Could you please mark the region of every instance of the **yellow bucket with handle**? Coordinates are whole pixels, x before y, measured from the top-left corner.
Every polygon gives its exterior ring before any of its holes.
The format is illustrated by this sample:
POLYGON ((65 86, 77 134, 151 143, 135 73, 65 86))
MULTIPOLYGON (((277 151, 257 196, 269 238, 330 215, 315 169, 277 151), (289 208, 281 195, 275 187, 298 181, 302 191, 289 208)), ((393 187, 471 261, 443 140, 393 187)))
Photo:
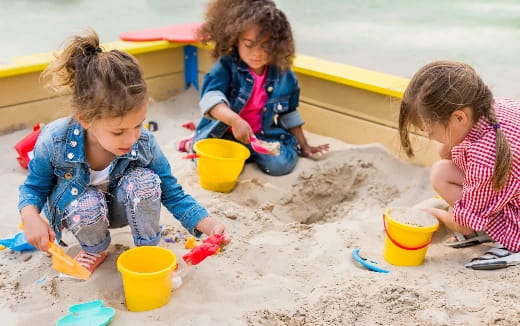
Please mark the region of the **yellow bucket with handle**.
POLYGON ((250 152, 248 148, 239 143, 229 140, 214 138, 199 140, 194 145, 194 150, 196 154, 197 161, 197 169, 199 177, 199 181, 202 188, 213 191, 227 193, 231 192, 234 188, 245 163, 246 159, 250 156, 250 152))
POLYGON ((172 289, 172 276, 177 264, 176 254, 165 248, 154 246, 143 246, 130 249, 122 253, 118 258, 117 263, 117 267, 122 276, 125 299, 128 310, 133 311, 145 311, 158 308, 169 302, 172 289))
POLYGON ((401 266, 417 266, 423 264, 428 247, 431 242, 433 234, 439 227, 439 222, 432 226, 420 227, 402 223, 391 218, 391 209, 387 209, 383 215, 383 221, 385 232, 384 259, 392 265, 401 266))

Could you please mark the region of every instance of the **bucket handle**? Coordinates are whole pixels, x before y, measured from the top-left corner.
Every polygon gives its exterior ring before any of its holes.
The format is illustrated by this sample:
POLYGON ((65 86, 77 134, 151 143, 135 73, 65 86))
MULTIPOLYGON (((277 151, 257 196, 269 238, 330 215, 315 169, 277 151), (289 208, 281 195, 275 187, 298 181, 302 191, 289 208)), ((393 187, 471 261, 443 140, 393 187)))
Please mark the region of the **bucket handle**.
POLYGON ((432 242, 433 236, 432 234, 432 238, 429 241, 422 245, 417 247, 408 247, 401 244, 394 240, 388 231, 386 223, 385 214, 382 215, 383 219, 383 223, 385 232, 388 238, 389 239, 390 239, 393 244, 402 249, 411 251, 418 250, 422 249, 426 247, 432 242))
POLYGON ((182 157, 184 159, 195 159, 201 157, 197 154, 195 153, 191 154, 188 154, 182 157))

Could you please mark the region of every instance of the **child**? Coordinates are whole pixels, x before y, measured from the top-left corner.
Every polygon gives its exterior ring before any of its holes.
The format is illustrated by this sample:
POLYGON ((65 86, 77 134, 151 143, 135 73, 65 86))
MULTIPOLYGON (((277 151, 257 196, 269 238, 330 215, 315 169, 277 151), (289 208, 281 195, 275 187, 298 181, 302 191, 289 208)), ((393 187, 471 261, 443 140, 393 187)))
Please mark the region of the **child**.
POLYGON ((427 133, 429 138, 439 143, 439 153, 442 159, 432 167, 430 177, 433 187, 453 208, 451 212, 435 209, 426 209, 462 238, 462 244, 477 244, 486 240, 484 235, 475 231, 484 231, 497 243, 483 256, 473 259, 466 267, 477 269, 495 269, 520 264, 520 151, 520 104, 510 99, 494 99, 491 92, 471 66, 463 63, 446 61, 440 61, 428 64, 419 70, 413 77, 405 92, 400 109, 399 126, 401 144, 409 156, 413 155, 409 137, 409 129, 412 125, 427 133))
POLYGON ((91 30, 84 36, 76 36, 53 63, 44 72, 44 76, 51 77, 54 85, 68 87, 72 93, 73 116, 57 120, 45 126, 34 149, 34 156, 29 165, 29 172, 25 183, 20 187, 19 208, 28 242, 40 250, 47 251, 49 242, 60 238, 62 227, 70 230, 80 243, 82 249, 75 259, 92 273, 104 259, 111 240, 108 228, 119 227, 129 224, 133 235, 135 245, 158 245, 161 235, 159 222, 161 203, 192 233, 223 234, 226 243, 231 241, 224 226, 208 215, 207 211, 189 195, 185 194, 170 170, 170 165, 152 135, 142 127, 147 113, 147 88, 137 61, 129 54, 117 50, 101 51, 97 34, 91 30), (43 207, 49 223, 39 216, 43 207))
POLYGON ((193 142, 210 137, 231 139, 245 144, 251 151, 252 159, 265 173, 275 176, 291 173, 296 164, 298 154, 307 157, 325 154, 330 145, 309 146, 302 130, 303 121, 297 110, 300 90, 295 75, 290 69, 294 55, 294 41, 289 23, 284 13, 277 8, 272 0, 215 0, 209 4, 205 22, 200 31, 200 37, 203 42, 213 41, 215 45, 212 55, 219 60, 204 78, 200 104, 204 116, 197 127, 194 139, 184 139, 179 146, 179 150, 188 152, 193 142), (252 137, 269 142, 280 142, 280 155, 261 154, 251 150, 250 141, 252 137))

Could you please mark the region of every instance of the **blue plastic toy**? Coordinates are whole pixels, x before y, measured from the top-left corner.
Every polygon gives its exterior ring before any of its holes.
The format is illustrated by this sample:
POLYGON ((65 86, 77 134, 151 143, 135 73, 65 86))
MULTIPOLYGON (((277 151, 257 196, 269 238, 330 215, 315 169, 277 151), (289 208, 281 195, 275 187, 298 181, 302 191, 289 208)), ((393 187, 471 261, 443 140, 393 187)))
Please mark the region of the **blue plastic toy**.
POLYGON ((110 307, 105 307, 102 300, 95 300, 92 301, 74 305, 69 308, 70 313, 66 316, 57 321, 56 326, 104 326, 109 324, 112 320, 115 314, 115 310, 110 307))
POLYGON ((355 249, 352 253, 352 258, 363 266, 372 271, 383 273, 388 273, 391 271, 383 269, 375 265, 378 263, 374 261, 369 261, 369 260, 365 258, 360 256, 359 253, 360 249, 355 249))
POLYGON ((10 249, 17 251, 24 251, 35 250, 36 248, 27 242, 24 232, 20 232, 16 234, 11 238, 0 239, 0 245, 4 246, 10 249))

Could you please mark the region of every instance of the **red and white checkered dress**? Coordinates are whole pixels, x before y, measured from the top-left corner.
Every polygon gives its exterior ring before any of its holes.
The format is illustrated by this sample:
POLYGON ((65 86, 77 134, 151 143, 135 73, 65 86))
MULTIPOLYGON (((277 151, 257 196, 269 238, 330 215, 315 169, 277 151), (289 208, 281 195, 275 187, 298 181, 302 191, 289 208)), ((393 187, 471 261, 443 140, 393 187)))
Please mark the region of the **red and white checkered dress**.
POLYGON ((490 237, 512 251, 520 252, 520 104, 510 99, 496 99, 494 105, 499 126, 505 134, 511 148, 513 159, 510 175, 504 187, 497 191, 493 189, 492 178, 495 161, 495 139, 496 135, 492 125, 484 118, 480 118, 462 142, 452 149, 452 160, 465 174, 461 198, 455 202, 453 209, 454 219, 457 223, 471 228, 475 230, 485 230, 490 237))

